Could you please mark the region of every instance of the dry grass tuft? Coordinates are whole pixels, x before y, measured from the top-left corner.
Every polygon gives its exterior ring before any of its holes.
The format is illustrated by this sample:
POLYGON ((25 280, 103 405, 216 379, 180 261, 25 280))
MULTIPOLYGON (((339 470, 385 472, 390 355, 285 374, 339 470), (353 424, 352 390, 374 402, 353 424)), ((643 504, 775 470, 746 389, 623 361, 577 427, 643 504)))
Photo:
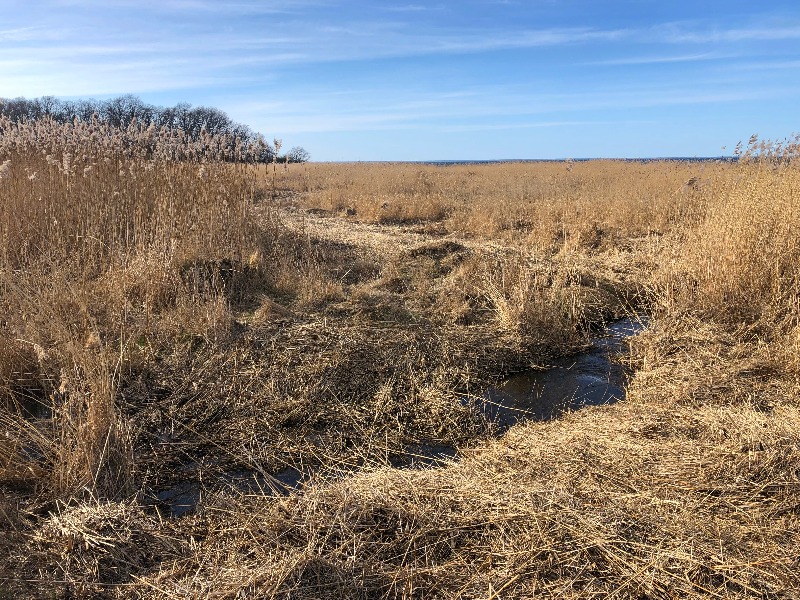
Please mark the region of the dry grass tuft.
POLYGON ((719 185, 705 217, 690 233, 680 255, 664 272, 664 295, 669 307, 673 304, 688 305, 731 323, 762 321, 791 327, 797 324, 800 315, 798 297, 800 286, 800 246, 797 233, 800 222, 800 175, 795 166, 768 169, 763 165, 741 167, 736 177, 731 177, 719 185))

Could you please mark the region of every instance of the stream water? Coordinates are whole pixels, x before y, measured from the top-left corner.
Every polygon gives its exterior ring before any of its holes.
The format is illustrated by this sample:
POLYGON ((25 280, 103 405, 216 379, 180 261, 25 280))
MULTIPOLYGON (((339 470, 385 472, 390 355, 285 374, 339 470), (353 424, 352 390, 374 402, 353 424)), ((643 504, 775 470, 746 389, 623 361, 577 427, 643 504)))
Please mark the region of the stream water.
MULTIPOLYGON (((523 420, 548 420, 586 406, 612 403, 623 398, 626 381, 629 374, 621 359, 627 354, 626 339, 642 330, 646 325, 646 319, 625 318, 608 325, 600 336, 593 339, 589 348, 582 353, 559 360, 546 367, 525 371, 511 377, 499 386, 488 389, 481 398, 467 398, 490 420, 496 424, 498 434, 523 420)), ((288 468, 271 476, 248 470, 229 471, 217 477, 210 490, 257 494, 286 494, 302 485, 302 474, 294 469, 288 468)), ((157 493, 157 503, 175 517, 191 512, 202 499, 201 489, 210 489, 195 477, 187 476, 186 480, 157 493)), ((416 444, 406 448, 406 453, 396 466, 407 468, 421 468, 440 464, 456 456, 456 449, 446 445, 416 444)))
POLYGON ((626 339, 642 330, 647 324, 640 319, 624 318, 609 325, 600 337, 594 338, 589 349, 579 354, 561 359, 546 367, 522 372, 510 378, 499 386, 488 389, 478 404, 485 415, 503 431, 522 420, 548 420, 589 405, 599 405, 614 402, 624 398, 624 387, 629 374, 621 359, 627 352, 626 339))
MULTIPOLYGON (((214 484, 206 487, 201 483, 200 477, 188 478, 169 488, 161 490, 154 499, 156 504, 167 510, 170 516, 177 517, 193 511, 202 500, 202 490, 206 489, 209 492, 220 492, 261 495, 283 495, 299 487, 302 481, 302 472, 290 467, 273 475, 266 475, 258 471, 246 469, 237 469, 213 475, 214 484)), ((199 468, 194 469, 199 472, 199 468)))

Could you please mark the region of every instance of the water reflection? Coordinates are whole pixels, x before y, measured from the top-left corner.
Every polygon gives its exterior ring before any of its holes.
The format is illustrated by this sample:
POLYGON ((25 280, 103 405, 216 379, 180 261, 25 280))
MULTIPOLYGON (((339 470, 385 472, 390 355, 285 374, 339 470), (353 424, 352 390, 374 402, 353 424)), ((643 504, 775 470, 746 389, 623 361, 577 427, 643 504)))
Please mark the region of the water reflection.
POLYGON ((643 329, 646 324, 642 319, 625 318, 610 325, 605 331, 603 336, 595 339, 590 349, 584 353, 558 361, 544 369, 531 370, 515 375, 498 387, 487 390, 480 402, 483 411, 502 431, 522 420, 546 420, 555 418, 567 411, 576 410, 588 405, 597 405, 611 403, 623 398, 627 372, 619 360, 614 357, 626 351, 625 339, 643 329))

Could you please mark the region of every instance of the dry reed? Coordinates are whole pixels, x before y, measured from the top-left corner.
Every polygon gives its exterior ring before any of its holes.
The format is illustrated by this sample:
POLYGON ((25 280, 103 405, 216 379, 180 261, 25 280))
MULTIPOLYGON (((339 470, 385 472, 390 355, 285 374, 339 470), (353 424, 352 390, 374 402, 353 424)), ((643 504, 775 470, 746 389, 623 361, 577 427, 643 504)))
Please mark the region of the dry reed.
POLYGON ((280 181, 288 189, 301 193, 303 205, 348 215, 353 219, 381 223, 428 223, 432 232, 441 231, 509 240, 517 239, 544 249, 581 246, 594 248, 615 235, 627 237, 667 232, 675 223, 681 227, 704 214, 703 189, 726 170, 725 165, 709 163, 700 166, 683 162, 629 163, 617 161, 588 161, 566 165, 562 163, 507 163, 483 165, 432 166, 401 164, 307 164, 292 171, 280 181))
POLYGON ((229 139, 187 143, 179 133, 137 126, 120 133, 92 124, 0 124, 0 334, 0 425, 8 442, 0 446, 0 596, 364 598, 692 597, 794 598, 797 588, 799 464, 798 179, 791 143, 777 148, 753 143, 741 164, 629 163, 607 162, 492 166, 306 165, 282 173, 231 162, 229 139), (493 428, 463 397, 514 371, 581 348, 593 326, 635 307, 653 311, 650 329, 632 341, 630 360, 637 370, 624 403, 572 413, 557 421, 519 425, 492 441, 493 428), (398 468, 421 443, 459 446, 458 460, 435 469, 398 468), (189 482, 197 493, 195 513, 167 520, 154 495, 189 482), (272 476, 292 466, 307 483, 285 498, 272 476), (257 474, 260 488, 241 494, 224 482, 239 469, 257 474))

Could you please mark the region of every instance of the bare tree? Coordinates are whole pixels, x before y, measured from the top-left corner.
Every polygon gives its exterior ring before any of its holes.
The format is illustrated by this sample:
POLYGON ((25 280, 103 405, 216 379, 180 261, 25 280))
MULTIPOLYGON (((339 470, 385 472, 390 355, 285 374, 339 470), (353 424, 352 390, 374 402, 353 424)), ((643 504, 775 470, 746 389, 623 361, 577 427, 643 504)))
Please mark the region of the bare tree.
POLYGON ((304 163, 310 161, 310 155, 303 147, 295 146, 288 151, 286 158, 287 162, 294 163, 304 163))
POLYGON ((311 157, 302 147, 294 147, 285 155, 279 157, 279 149, 265 141, 264 137, 243 124, 234 122, 225 112, 217 108, 204 106, 193 107, 188 102, 169 107, 163 107, 145 103, 136 95, 128 94, 102 101, 88 99, 65 101, 49 96, 32 99, 19 98, 11 99, 0 98, 0 114, 16 122, 49 117, 61 123, 77 120, 87 122, 95 118, 116 127, 126 128, 134 121, 144 125, 153 124, 158 127, 181 129, 190 140, 198 140, 206 133, 213 135, 226 135, 228 140, 218 149, 225 157, 241 159, 243 154, 255 162, 272 163, 306 162, 311 157))

